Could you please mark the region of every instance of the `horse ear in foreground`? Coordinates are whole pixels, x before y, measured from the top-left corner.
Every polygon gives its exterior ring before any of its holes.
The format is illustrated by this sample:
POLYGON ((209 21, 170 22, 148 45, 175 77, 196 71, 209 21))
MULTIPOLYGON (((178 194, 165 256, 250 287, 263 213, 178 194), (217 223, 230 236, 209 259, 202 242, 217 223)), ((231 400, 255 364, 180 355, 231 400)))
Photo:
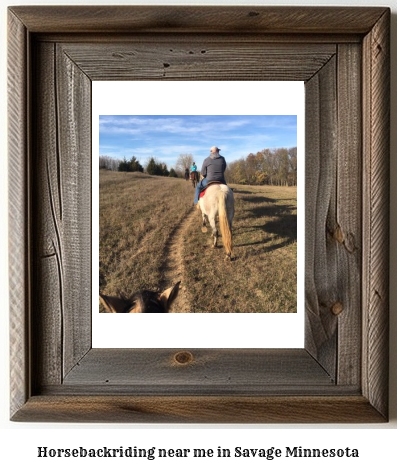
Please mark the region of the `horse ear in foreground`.
POLYGON ((227 260, 232 260, 232 254, 233 245, 232 236, 232 222, 234 215, 234 198, 232 190, 227 185, 221 184, 212 184, 205 189, 205 193, 199 200, 199 206, 201 210, 203 219, 202 228, 203 233, 207 231, 206 224, 208 220, 212 229, 213 241, 213 247, 217 247, 218 233, 216 226, 216 217, 218 214, 221 234, 227 260))
POLYGON ((161 293, 147 290, 139 291, 129 298, 125 299, 101 294, 99 296, 102 303, 107 312, 112 313, 168 313, 171 305, 178 295, 180 282, 180 281, 173 286, 162 292, 161 293))

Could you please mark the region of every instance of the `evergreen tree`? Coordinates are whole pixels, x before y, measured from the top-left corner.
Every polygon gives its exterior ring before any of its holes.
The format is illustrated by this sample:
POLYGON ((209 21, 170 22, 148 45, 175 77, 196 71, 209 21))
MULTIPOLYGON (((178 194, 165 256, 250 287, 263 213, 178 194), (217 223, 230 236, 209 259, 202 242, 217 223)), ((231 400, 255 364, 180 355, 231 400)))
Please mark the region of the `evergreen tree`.
POLYGON ((149 175, 168 176, 169 176, 169 172, 165 163, 160 163, 153 157, 151 157, 146 167, 146 171, 149 175))
POLYGON ((124 158, 122 162, 121 160, 118 167, 118 171, 125 172, 138 172, 136 171, 143 172, 143 169, 144 170, 142 166, 136 158, 134 155, 130 160, 131 161, 127 161, 125 157, 124 158))
POLYGON ((130 171, 133 172, 142 172, 144 171, 143 167, 136 158, 134 155, 129 162, 130 171))
POLYGON ((146 168, 146 172, 150 175, 158 175, 158 165, 153 157, 151 157, 148 163, 146 168))
POLYGON ((169 172, 167 168, 167 165, 163 163, 164 164, 160 164, 160 169, 162 177, 163 176, 169 176, 169 172))
POLYGON ((118 170, 120 172, 128 172, 129 170, 129 164, 124 156, 124 159, 119 163, 118 170))

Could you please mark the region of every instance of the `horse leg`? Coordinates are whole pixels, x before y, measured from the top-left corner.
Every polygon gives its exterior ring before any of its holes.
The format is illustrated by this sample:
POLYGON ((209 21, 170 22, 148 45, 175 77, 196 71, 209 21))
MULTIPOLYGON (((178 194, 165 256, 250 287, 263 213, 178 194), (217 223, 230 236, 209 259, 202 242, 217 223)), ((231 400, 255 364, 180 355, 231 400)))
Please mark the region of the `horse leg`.
POLYGON ((207 232, 207 228, 206 225, 208 220, 206 214, 202 213, 202 226, 201 230, 203 233, 207 232))
POLYGON ((228 213, 228 220, 230 228, 231 232, 232 230, 232 225, 234 214, 234 210, 229 210, 228 213))
POLYGON ((209 220, 212 229, 213 241, 213 248, 217 247, 218 233, 216 226, 216 224, 215 217, 211 217, 209 220))

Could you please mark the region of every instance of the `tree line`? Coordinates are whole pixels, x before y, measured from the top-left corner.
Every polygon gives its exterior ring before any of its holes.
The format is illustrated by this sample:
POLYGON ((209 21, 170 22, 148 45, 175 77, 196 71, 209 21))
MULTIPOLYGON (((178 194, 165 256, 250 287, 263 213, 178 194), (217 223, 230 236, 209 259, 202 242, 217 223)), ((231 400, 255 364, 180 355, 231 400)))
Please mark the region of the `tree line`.
POLYGON ((250 153, 246 158, 242 158, 236 161, 229 163, 225 173, 225 177, 227 182, 239 184, 258 185, 272 185, 293 186, 297 185, 297 147, 289 148, 265 149, 254 154, 250 153))
MULTIPOLYGON (((229 162, 226 154, 227 168, 225 174, 226 181, 230 183, 254 185, 274 185, 293 186, 297 185, 297 147, 285 148, 265 149, 256 153, 251 153, 237 161, 229 162)), ((182 176, 186 168, 189 168, 194 161, 193 154, 180 154, 176 164, 176 170, 178 174, 182 176)))
POLYGON ((125 158, 121 160, 122 159, 114 159, 108 156, 103 156, 99 156, 99 168, 113 171, 128 172, 145 172, 151 175, 154 175, 176 177, 178 176, 174 169, 172 167, 169 171, 165 163, 159 162, 156 158, 152 157, 149 160, 145 168, 141 165, 137 158, 134 155, 129 161, 125 158))
MULTIPOLYGON (((297 147, 291 148, 286 148, 264 149, 258 152, 248 154, 248 156, 232 162, 228 162, 225 177, 228 183, 255 185, 297 186, 297 147)), ((99 156, 99 168, 116 171, 129 172, 145 172, 151 175, 167 176, 174 177, 184 177, 185 169, 190 169, 194 159, 192 154, 180 154, 176 162, 175 168, 168 169, 166 164, 158 161, 155 157, 150 157, 144 168, 134 155, 129 161, 125 158, 122 160, 104 156, 99 156)))

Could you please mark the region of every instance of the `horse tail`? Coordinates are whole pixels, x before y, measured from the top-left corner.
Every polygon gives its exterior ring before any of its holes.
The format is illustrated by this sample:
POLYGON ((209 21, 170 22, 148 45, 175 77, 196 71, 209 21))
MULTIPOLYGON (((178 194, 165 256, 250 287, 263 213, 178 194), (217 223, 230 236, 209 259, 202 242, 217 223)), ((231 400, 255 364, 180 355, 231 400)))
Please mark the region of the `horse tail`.
POLYGON ((228 195, 227 192, 222 190, 218 194, 218 202, 219 222, 223 243, 227 255, 230 259, 233 247, 232 238, 232 233, 228 218, 226 204, 228 195))

